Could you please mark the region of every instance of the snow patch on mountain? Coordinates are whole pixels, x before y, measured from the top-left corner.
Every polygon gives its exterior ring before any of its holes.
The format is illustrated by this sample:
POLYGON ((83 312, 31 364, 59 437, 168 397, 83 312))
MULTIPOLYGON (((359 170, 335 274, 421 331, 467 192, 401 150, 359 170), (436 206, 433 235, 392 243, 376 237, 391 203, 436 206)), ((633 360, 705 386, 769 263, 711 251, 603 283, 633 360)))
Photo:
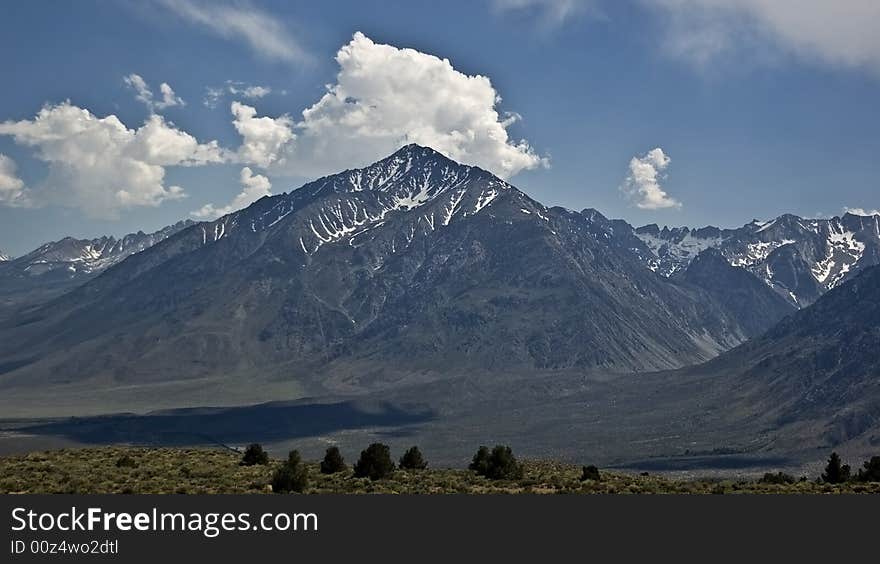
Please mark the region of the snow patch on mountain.
POLYGON ((807 305, 824 292, 838 286, 864 267, 880 263, 880 215, 862 216, 847 213, 843 216, 826 219, 807 219, 787 214, 768 221, 755 220, 737 229, 721 229, 710 227, 693 230, 683 227, 661 229, 654 224, 635 229, 634 233, 650 251, 650 256, 639 255, 648 268, 668 277, 686 268, 697 255, 709 248, 717 248, 732 266, 745 268, 799 307, 807 305), (809 280, 805 280, 800 272, 805 272, 809 280))
POLYGON ((111 236, 106 236, 93 239, 75 239, 71 237, 47 243, 21 257, 4 261, 9 267, 6 273, 29 276, 30 277, 56 273, 72 278, 82 275, 91 275, 99 273, 129 257, 150 247, 193 224, 193 222, 186 220, 152 233, 137 232, 118 238, 111 236))

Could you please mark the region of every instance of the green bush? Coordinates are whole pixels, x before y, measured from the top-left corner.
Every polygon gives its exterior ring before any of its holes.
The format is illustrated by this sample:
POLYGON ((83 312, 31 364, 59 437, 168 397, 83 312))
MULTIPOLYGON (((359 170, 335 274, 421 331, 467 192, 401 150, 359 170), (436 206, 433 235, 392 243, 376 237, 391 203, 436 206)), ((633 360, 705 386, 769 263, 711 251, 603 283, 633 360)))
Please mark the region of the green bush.
POLYGON ((245 466, 262 465, 267 465, 269 461, 268 454, 263 449, 261 445, 257 443, 253 443, 247 447, 244 453, 240 464, 245 466))
POLYGON ((346 465, 338 447, 332 446, 326 449, 325 456, 320 465, 320 471, 324 474, 331 474, 344 471, 347 469, 346 465))
POLYGON ((405 453, 401 458, 399 464, 400 468, 414 470, 422 470, 427 468, 427 461, 425 461, 421 452, 417 446, 413 446, 405 452, 405 453))
POLYGON ((822 481, 829 484, 842 484, 849 480, 851 472, 850 465, 843 464, 839 456, 835 451, 830 456, 824 472, 821 477, 822 481))
POLYGON ((301 460, 300 454, 296 449, 289 453, 288 460, 283 463, 275 472, 272 479, 272 484, 273 492, 277 493, 302 492, 308 487, 308 473, 307 469, 301 460))
POLYGON ((869 460, 864 462, 863 469, 859 470, 857 477, 858 480, 864 482, 880 482, 880 456, 874 456, 869 460))
POLYGON ((128 455, 124 455, 118 458, 116 462, 116 466, 120 468, 133 468, 137 467, 137 463, 133 458, 128 455))
POLYGON ((487 447, 481 446, 475 455, 469 468, 475 471, 480 475, 493 480, 509 479, 508 480, 523 478, 523 468, 516 460, 509 446, 497 445, 489 452, 487 447))
POLYGON ((373 480, 377 480, 385 478, 389 476, 393 473, 395 466, 390 455, 390 450, 387 445, 379 443, 373 443, 365 450, 361 452, 360 458, 354 467, 354 475, 357 477, 367 477, 373 480))
POLYGON ((769 484, 779 484, 777 485, 793 484, 797 481, 794 476, 780 471, 774 473, 766 472, 759 481, 760 483, 769 484))
POLYGON ((580 479, 582 481, 590 480, 597 481, 601 481, 601 477, 600 473, 598 469, 595 465, 582 466, 582 475, 580 479))

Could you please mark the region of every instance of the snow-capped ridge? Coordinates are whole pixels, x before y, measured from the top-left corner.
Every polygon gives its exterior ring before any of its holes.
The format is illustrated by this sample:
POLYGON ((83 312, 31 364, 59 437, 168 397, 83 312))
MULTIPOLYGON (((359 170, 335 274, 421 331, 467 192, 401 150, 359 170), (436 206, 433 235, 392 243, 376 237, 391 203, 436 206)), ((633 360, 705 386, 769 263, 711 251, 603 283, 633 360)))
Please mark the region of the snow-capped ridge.
MULTIPOLYGON (((368 231, 372 232, 384 225, 391 215, 400 213, 409 216, 409 242, 419 232, 426 233, 448 225, 457 218, 480 213, 490 208, 500 195, 513 187, 481 168, 458 163, 430 148, 410 143, 389 156, 363 168, 349 170, 320 178, 286 194, 262 200, 247 208, 201 226, 203 245, 218 241, 235 229, 244 227, 256 234, 272 229, 288 229, 295 234, 296 247, 309 256, 325 245, 345 240, 352 246, 357 246, 356 238, 368 231)), ((397 243, 392 240, 392 247, 397 248, 397 243)))
POLYGON ((847 213, 842 216, 828 219, 808 219, 787 213, 768 221, 755 220, 737 229, 670 227, 659 228, 655 223, 633 230, 654 255, 644 260, 651 269, 668 276, 685 269, 698 254, 707 248, 717 248, 732 266, 745 268, 799 307, 808 305, 823 293, 849 279, 853 273, 867 266, 880 263, 880 216, 861 216, 847 213))
POLYGON ((91 239, 78 239, 71 237, 65 237, 59 240, 46 243, 27 254, 14 259, 8 259, 6 263, 16 274, 28 276, 40 276, 54 272, 61 273, 68 278, 74 278, 80 275, 94 275, 120 262, 129 256, 144 250, 193 224, 191 220, 185 220, 152 233, 136 232, 117 238, 113 236, 104 236, 91 239))

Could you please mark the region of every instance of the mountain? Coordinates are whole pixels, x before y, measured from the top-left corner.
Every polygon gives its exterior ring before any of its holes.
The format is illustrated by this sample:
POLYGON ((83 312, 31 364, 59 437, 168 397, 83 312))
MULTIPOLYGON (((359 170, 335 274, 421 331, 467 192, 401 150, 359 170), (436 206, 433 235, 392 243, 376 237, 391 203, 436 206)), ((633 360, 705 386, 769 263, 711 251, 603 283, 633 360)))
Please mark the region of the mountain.
POLYGON ((835 446, 848 441, 860 441, 875 447, 880 443, 880 266, 868 267, 844 283, 827 292, 812 305, 786 318, 769 331, 701 366, 685 369, 684 373, 709 375, 721 386, 728 386, 730 391, 727 395, 728 409, 751 413, 768 421, 768 425, 780 429, 779 449, 787 438, 789 448, 805 448, 824 445, 835 446))
MULTIPOLYGON (((606 219, 591 209, 582 213, 543 206, 509 184, 479 168, 461 165, 430 149, 411 144, 371 166, 321 178, 287 194, 263 198, 247 208, 211 222, 195 224, 112 267, 81 287, 0 327, 0 357, 6 360, 0 388, 99 381, 117 387, 202 378, 253 391, 263 382, 294 384, 301 393, 379 389, 452 374, 552 370, 628 372, 673 368, 706 360, 755 335, 754 309, 743 322, 744 303, 733 303, 691 282, 660 276, 647 268, 639 254, 650 252, 627 224, 606 219)), ((765 325, 776 321, 777 311, 769 311, 765 325)))
POLYGON ((794 306, 747 270, 731 265, 717 248, 710 247, 696 256, 684 270, 674 274, 675 278, 703 289, 735 314, 740 325, 751 335, 759 335, 769 329, 776 323, 795 310, 794 306))
POLYGON ((12 258, 7 255, 1 250, 0 251, 0 262, 3 262, 8 261, 12 258))
POLYGON ((850 279, 863 268, 880 263, 880 215, 864 216, 848 213, 840 217, 825 219, 806 219, 787 214, 768 222, 754 221, 738 229, 720 229, 713 227, 692 230, 686 227, 660 229, 656 224, 639 227, 635 233, 652 252, 645 259, 650 268, 665 276, 671 276, 684 269, 701 252, 709 248, 717 248, 730 264, 747 269, 795 306, 802 307, 810 304, 827 291, 850 279))
POLYGON ((77 239, 70 237, 47 243, 16 259, 7 258, 0 266, 0 296, 5 298, 29 296, 29 302, 40 301, 68 290, 93 278, 108 268, 193 224, 189 219, 152 233, 139 232, 126 235, 118 239, 109 235, 93 239, 77 239))

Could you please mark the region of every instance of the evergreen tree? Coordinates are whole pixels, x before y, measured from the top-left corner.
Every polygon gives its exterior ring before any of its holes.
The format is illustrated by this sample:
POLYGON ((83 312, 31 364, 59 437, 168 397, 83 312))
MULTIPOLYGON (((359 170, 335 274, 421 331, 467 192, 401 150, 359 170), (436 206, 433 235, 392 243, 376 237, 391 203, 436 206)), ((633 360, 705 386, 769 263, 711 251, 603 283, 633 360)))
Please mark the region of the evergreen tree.
POLYGON ((302 462, 299 452, 294 450, 289 453, 288 460, 283 463, 275 472, 272 479, 272 488, 275 493, 302 492, 308 487, 308 472, 306 467, 302 462))
POLYGON ((240 464, 245 466, 260 465, 264 465, 268 464, 269 460, 268 454, 263 449, 261 445, 257 443, 253 443, 248 446, 245 451, 240 464))
POLYGON ((417 446, 413 446, 401 457, 399 465, 402 469, 421 470, 427 468, 427 461, 425 461, 421 452, 417 446))
POLYGON ((869 460, 864 462, 863 467, 858 473, 858 480, 866 482, 880 482, 880 456, 874 456, 869 460))
POLYGON ((840 484, 846 482, 850 477, 850 466, 843 464, 839 456, 835 451, 830 456, 824 472, 821 477, 823 482, 831 484, 840 484))
POLYGON ((523 467, 518 463, 509 446, 497 445, 490 452, 486 446, 481 446, 475 455, 469 468, 475 471, 480 475, 493 480, 508 479, 508 480, 521 479, 523 475, 523 467))
POLYGON ((469 467, 469 469, 474 471, 479 475, 484 476, 487 474, 489 465, 490 452, 487 446, 480 446, 478 450, 475 454, 469 467))
POLYGON ((377 480, 385 478, 389 476, 393 473, 395 466, 390 455, 390 450, 388 446, 381 443, 373 443, 365 450, 361 452, 360 458, 354 467, 354 475, 357 477, 368 477, 372 480, 377 480))
POLYGON ((325 456, 321 463, 320 468, 322 474, 331 474, 347 470, 346 469, 346 465, 338 447, 332 446, 326 449, 325 456))

